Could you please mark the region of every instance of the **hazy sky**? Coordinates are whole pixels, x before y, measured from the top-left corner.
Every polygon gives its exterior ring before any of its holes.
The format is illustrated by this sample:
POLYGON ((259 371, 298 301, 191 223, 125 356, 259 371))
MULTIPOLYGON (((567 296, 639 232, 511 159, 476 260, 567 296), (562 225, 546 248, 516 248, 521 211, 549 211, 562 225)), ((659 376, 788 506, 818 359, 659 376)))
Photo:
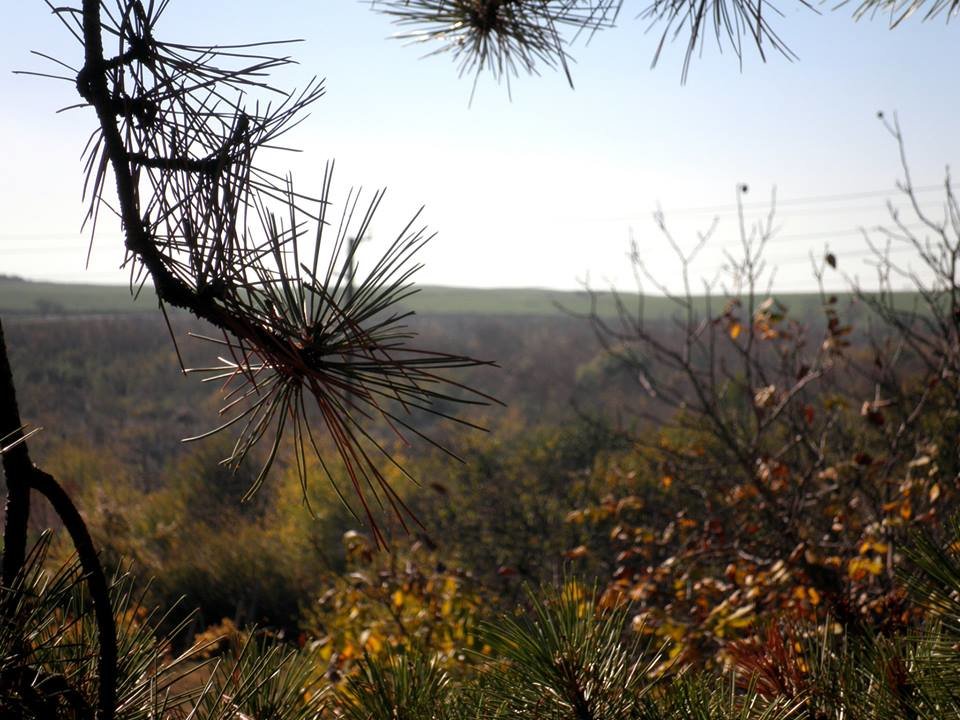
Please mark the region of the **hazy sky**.
MULTIPOLYGON (((830 244, 845 269, 868 275, 858 228, 883 222, 885 195, 900 175, 895 145, 875 118, 877 110, 899 111, 917 186, 942 184, 945 165, 960 158, 959 34, 941 19, 923 23, 916 19, 891 32, 883 18, 853 23, 850 8, 818 15, 796 3, 780 3, 785 16, 775 25, 800 58, 792 63, 774 54, 765 65, 751 52, 740 69, 732 53, 720 55, 709 45, 681 87, 682 42, 669 47, 657 69, 648 67, 660 35, 633 17, 646 3, 628 0, 618 27, 574 48, 574 91, 558 72, 514 81, 512 99, 488 77, 481 80, 473 105, 468 107, 470 86, 446 55, 420 60, 425 50, 388 39, 395 29, 366 3, 349 0, 173 0, 159 36, 208 43, 301 37, 306 41, 293 49, 301 64, 274 78, 283 87, 301 86, 314 74, 326 78, 327 94, 289 140, 305 152, 270 157, 277 170, 292 168, 297 185, 307 192, 318 187, 325 160, 336 157, 338 196, 352 184, 390 189, 366 253, 371 255, 423 203, 429 225, 440 234, 423 255, 421 282, 446 285, 576 287, 588 277, 592 286, 633 284, 626 252, 631 231, 654 274, 673 284, 678 271, 652 222, 651 211, 661 205, 678 240, 687 246, 719 214, 718 232, 693 272, 710 275, 722 263, 723 251, 737 242, 737 225, 730 211, 737 182, 750 184, 749 202, 765 201, 776 185, 781 230, 768 252, 782 289, 810 289, 808 254, 830 244)), ((104 224, 88 271, 83 270, 87 242, 78 234, 82 214, 80 153, 95 120, 89 110, 53 111, 77 101, 71 84, 11 74, 12 69, 54 70, 54 66, 28 52, 38 50, 79 66, 82 51, 40 0, 12 0, 5 4, 0 40, 0 159, 0 272, 60 281, 122 282, 119 226, 104 224)), ((935 212, 942 194, 923 193, 935 212)))

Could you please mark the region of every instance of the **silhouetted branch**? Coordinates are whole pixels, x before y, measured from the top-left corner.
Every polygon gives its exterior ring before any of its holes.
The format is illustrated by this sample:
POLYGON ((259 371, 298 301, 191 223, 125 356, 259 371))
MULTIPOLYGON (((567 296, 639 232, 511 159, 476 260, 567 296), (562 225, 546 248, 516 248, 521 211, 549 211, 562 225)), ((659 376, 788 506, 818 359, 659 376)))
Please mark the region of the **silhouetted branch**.
POLYGON ((9 449, 2 453, 8 493, 5 523, 3 570, 5 587, 12 587, 24 565, 30 490, 35 490, 48 499, 70 535, 81 563, 94 605, 99 645, 98 678, 98 719, 111 720, 115 711, 117 658, 116 631, 106 578, 84 521, 67 495, 53 477, 33 465, 30 459, 27 443, 23 441, 22 428, 2 327, 0 323, 0 420, 16 429, 4 434, 3 447, 9 449))
POLYGON ((45 497, 51 504, 70 535, 80 561, 93 604, 98 638, 98 693, 97 720, 110 720, 115 716, 117 672, 117 650, 116 627, 106 577, 86 525, 77 509, 67 494, 51 475, 34 466, 29 478, 30 487, 45 497))
POLYGON ((26 443, 18 441, 23 439, 22 425, 2 325, 0 321, 0 448, 12 447, 1 454, 7 489, 5 513, 4 543, 2 580, 5 587, 11 587, 24 562, 26 552, 27 530, 30 508, 29 478, 33 469, 26 443))
POLYGON ((563 70, 571 87, 573 82, 568 63, 566 30, 591 33, 613 25, 623 0, 376 0, 371 4, 406 29, 397 37, 417 43, 436 43, 440 45, 429 54, 450 53, 459 67, 460 74, 474 74, 475 80, 486 70, 499 80, 509 81, 521 72, 537 74, 540 65, 563 70))
POLYGON ((260 45, 196 47, 158 41, 154 28, 165 6, 127 0, 114 12, 104 0, 83 0, 82 28, 85 62, 77 77, 77 91, 96 111, 100 128, 86 151, 91 220, 94 224, 102 205, 108 169, 113 173, 132 277, 151 277, 161 302, 189 311, 221 331, 222 365, 204 369, 225 381, 225 412, 234 415, 216 430, 237 426, 241 430, 229 462, 235 468, 259 441, 269 443, 268 458, 250 491, 259 486, 277 456, 284 433, 293 433, 298 472, 306 489, 305 446, 313 447, 327 476, 333 481, 309 427, 305 395, 312 397, 371 526, 376 526, 364 488, 402 517, 406 510, 372 458, 378 454, 393 463, 390 452, 365 426, 378 417, 403 439, 408 432, 436 445, 412 425, 411 415, 423 412, 470 425, 441 408, 449 403, 485 404, 494 400, 446 377, 444 372, 490 363, 409 346, 414 335, 403 322, 409 314, 396 308, 415 291, 409 281, 420 266, 412 258, 432 236, 412 219, 356 289, 348 279, 356 262, 347 234, 363 238, 383 197, 381 191, 364 207, 350 190, 333 240, 329 245, 332 165, 328 166, 319 198, 295 193, 291 180, 261 168, 255 160, 260 149, 276 147, 276 140, 303 119, 303 111, 323 94, 322 82, 313 81, 300 93, 282 93, 267 85, 265 73, 291 61, 251 52, 260 45), (245 93, 250 87, 276 95, 279 101, 247 108, 245 93), (113 59, 104 56, 104 37, 116 38, 119 48, 113 59), (312 248, 306 225, 317 223, 312 248), (259 225, 259 236, 251 230, 251 220, 259 225))
MULTIPOLYGON (((562 69, 571 85, 568 46, 581 35, 591 37, 600 30, 613 27, 624 6, 624 0, 373 0, 372 6, 392 18, 403 30, 396 37, 415 43, 429 43, 437 46, 428 54, 450 53, 458 65, 461 75, 471 73, 477 76, 487 70, 497 79, 508 79, 521 73, 538 74, 540 66, 562 69)), ((664 27, 651 64, 656 65, 668 41, 686 37, 686 46, 681 80, 686 81, 693 58, 702 48, 707 37, 712 35, 719 47, 729 46, 741 61, 745 43, 754 45, 764 60, 768 47, 790 59, 796 58, 771 24, 771 18, 784 14, 767 0, 652 0, 637 16, 648 22, 648 28, 664 27)), ((795 0, 803 7, 813 8, 806 0, 795 0)))

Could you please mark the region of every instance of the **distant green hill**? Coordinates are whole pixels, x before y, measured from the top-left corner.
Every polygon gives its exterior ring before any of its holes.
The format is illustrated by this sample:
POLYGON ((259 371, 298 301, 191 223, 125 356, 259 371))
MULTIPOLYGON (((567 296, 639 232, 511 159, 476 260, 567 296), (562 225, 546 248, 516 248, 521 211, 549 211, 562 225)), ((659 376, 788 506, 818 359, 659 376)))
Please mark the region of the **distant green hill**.
POLYGON ((53 315, 108 314, 154 311, 158 308, 155 295, 152 288, 146 286, 136 302, 132 298, 129 288, 125 286, 36 282, 12 278, 0 278, 0 315, 53 315))
MULTIPOLYGON (((598 314, 605 317, 617 316, 618 303, 611 292, 595 292, 592 299, 587 291, 566 291, 532 288, 503 288, 485 289, 426 286, 406 303, 417 313, 549 316, 565 313, 585 314, 595 307, 598 314)), ((679 309, 675 303, 665 297, 643 297, 644 311, 647 317, 655 319, 673 316, 679 309)), ((812 294, 790 294, 778 297, 794 313, 804 315, 818 308, 820 303, 819 297, 812 294)), ((640 297, 633 293, 621 293, 618 300, 631 314, 636 315, 639 309, 640 297)), ((723 300, 714 300, 716 312, 722 309, 723 300)))
MULTIPOLYGON (((564 291, 530 288, 506 288, 486 289, 425 286, 405 302, 406 307, 423 314, 555 316, 567 312, 579 314, 589 312, 591 306, 590 295, 584 291, 564 291)), ((145 287, 136 303, 125 286, 36 282, 0 277, 0 315, 80 315, 154 312, 157 308, 156 297, 151 287, 145 287)), ((819 305, 819 297, 812 294, 788 294, 778 297, 796 317, 803 317, 815 311, 819 305)), ((647 318, 672 317, 678 307, 663 297, 649 297, 644 300, 647 318)), ((596 306, 599 314, 610 317, 616 314, 616 304, 610 292, 596 293, 596 306)), ((619 298, 634 314, 638 306, 638 296, 626 293, 619 298)), ((715 299, 719 311, 720 301, 715 299)))

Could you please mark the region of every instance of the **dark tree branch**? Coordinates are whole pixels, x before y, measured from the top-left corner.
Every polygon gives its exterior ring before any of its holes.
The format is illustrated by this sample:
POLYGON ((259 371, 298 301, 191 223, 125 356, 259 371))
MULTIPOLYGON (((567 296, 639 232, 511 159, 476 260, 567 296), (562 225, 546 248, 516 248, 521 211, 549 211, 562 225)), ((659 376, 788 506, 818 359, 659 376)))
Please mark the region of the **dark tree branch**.
POLYGON ((2 455, 8 490, 3 565, 4 585, 11 588, 24 563, 29 513, 29 498, 31 488, 46 497, 69 533, 80 560, 94 605, 99 645, 98 672, 98 719, 111 720, 115 711, 117 656, 116 631, 106 577, 89 533, 81 516, 69 497, 52 476, 36 467, 31 461, 27 445, 24 441, 12 373, 0 323, 0 431, 5 437, 4 444, 12 447, 2 455))
POLYGON ((115 714, 117 673, 117 646, 115 621, 109 595, 107 580, 89 532, 79 512, 67 494, 52 476, 36 467, 32 467, 29 479, 30 487, 45 497, 51 504, 70 535, 82 567, 94 607, 99 648, 98 663, 98 708, 96 717, 100 720, 112 720, 115 714))
POLYGON ((26 443, 20 442, 23 438, 22 427, 12 374, 5 343, 2 322, 0 322, 0 439, 0 445, 7 446, 17 444, 1 455, 7 488, 5 516, 3 566, 3 586, 11 587, 25 560, 27 537, 27 526, 30 509, 29 478, 33 470, 26 443))

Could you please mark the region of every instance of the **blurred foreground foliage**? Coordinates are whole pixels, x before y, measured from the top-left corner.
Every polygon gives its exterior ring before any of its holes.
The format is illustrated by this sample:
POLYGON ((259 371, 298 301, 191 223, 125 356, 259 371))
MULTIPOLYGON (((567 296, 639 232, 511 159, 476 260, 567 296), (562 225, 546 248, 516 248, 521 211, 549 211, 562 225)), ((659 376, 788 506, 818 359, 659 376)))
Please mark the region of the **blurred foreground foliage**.
MULTIPOLYGON (((951 679, 958 671, 956 614, 960 552, 920 543, 912 547, 918 571, 906 585, 929 615, 909 633, 886 633, 785 619, 760 625, 751 637, 731 643, 725 665, 699 669, 668 658, 668 649, 631 628, 629 605, 612 605, 600 589, 566 577, 559 586, 529 590, 522 604, 471 627, 463 652, 469 660, 444 653, 447 638, 441 634, 435 643, 412 625, 423 614, 403 607, 409 593, 420 599, 431 596, 430 581, 392 601, 398 616, 412 622, 403 642, 392 644, 366 639, 362 654, 351 656, 349 666, 323 661, 329 642, 288 643, 271 631, 223 625, 180 654, 163 626, 169 617, 148 609, 128 574, 116 574, 110 590, 119 630, 118 716, 133 718, 184 718, 238 720, 249 718, 447 720, 513 718, 592 720, 769 720, 795 718, 960 718, 960 698, 951 679), (952 582, 940 571, 947 567, 954 573, 952 582)), ((77 563, 49 563, 49 534, 39 539, 14 587, 0 590, 0 602, 14 622, 4 623, 0 632, 0 706, 9 717, 42 718, 89 716, 97 682, 95 658, 96 632, 77 563)), ((187 617, 171 628, 176 633, 189 621, 187 617)), ((438 627, 445 623, 432 609, 438 627)))

